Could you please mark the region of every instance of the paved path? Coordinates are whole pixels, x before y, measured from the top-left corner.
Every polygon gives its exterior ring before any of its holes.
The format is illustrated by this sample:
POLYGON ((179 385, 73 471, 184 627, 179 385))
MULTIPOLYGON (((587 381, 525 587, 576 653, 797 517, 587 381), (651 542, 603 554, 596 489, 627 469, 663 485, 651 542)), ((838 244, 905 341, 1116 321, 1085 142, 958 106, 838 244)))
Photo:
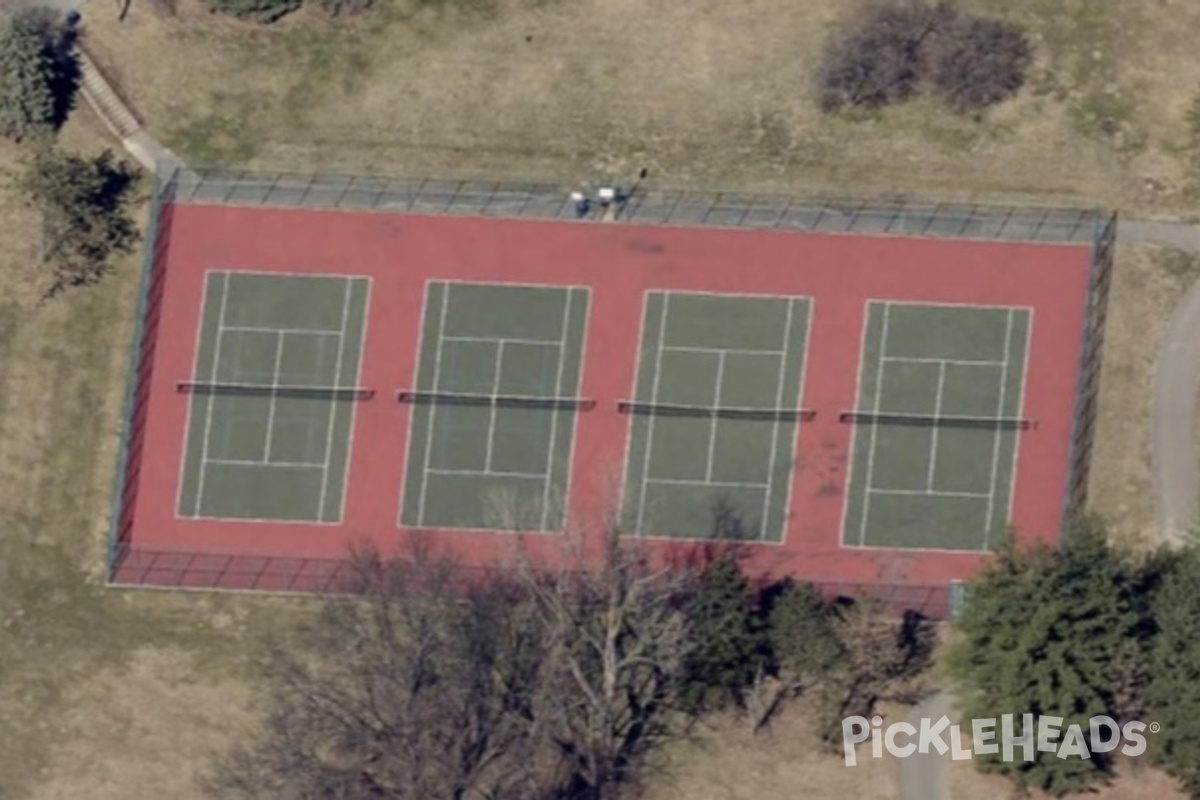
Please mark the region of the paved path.
MULTIPOLYGON (((904 800, 950 800, 946 780, 947 767, 951 759, 950 753, 941 756, 931 747, 928 754, 917 753, 909 757, 897 760, 900 797, 904 800)), ((920 731, 922 718, 935 722, 943 716, 949 716, 953 724, 957 719, 954 697, 947 691, 941 691, 928 697, 915 706, 907 720, 920 731)))
MULTIPOLYGON (((1152 436, 1151 453, 1154 497, 1162 539, 1167 544, 1179 544, 1189 532, 1196 517, 1196 497, 1200 487, 1195 446, 1195 428, 1200 387, 1200 282, 1191 287, 1175 308, 1161 344, 1155 371, 1152 395, 1152 436)), ((900 797, 904 800, 950 800, 945 776, 951 756, 932 753, 898 760, 900 797)), ((1200 254, 1200 225, 1177 222, 1124 221, 1119 221, 1118 238, 1122 242, 1158 245, 1200 254)), ((956 721, 955 701, 949 691, 942 691, 919 703, 912 711, 908 721, 919 729, 921 718, 936 720, 946 714, 956 721)))
MULTIPOLYGON (((1191 287, 1176 307, 1163 338, 1155 370, 1152 400, 1152 437, 1151 452, 1154 499, 1162 538, 1166 544, 1179 544, 1188 535, 1196 518, 1196 495, 1200 487, 1195 446, 1198 391, 1200 387, 1200 282, 1191 287)), ((1200 225, 1166 222, 1120 221, 1117 238, 1125 242, 1155 244, 1200 254, 1200 225)))

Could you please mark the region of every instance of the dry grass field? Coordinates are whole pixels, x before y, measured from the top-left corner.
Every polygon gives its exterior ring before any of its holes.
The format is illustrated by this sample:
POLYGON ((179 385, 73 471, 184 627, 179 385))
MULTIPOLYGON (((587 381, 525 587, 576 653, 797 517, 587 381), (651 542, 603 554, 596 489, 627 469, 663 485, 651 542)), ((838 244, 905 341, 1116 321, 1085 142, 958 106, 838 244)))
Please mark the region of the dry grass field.
MULTIPOLYGON (((1200 6, 1178 0, 1108 3, 1086 0, 971 0, 1021 18, 1038 34, 1039 72, 1020 98, 977 119, 955 117, 924 101, 870 115, 821 116, 809 80, 822 41, 842 6, 811 0, 677 3, 664 0, 383 0, 368 16, 332 24, 306 11, 262 31, 210 16, 193 0, 181 0, 177 17, 158 12, 150 0, 135 0, 129 18, 119 25, 108 3, 86 9, 87 44, 156 136, 194 163, 233 163, 280 169, 538 178, 570 183, 628 174, 646 164, 664 184, 746 190, 888 192, 1014 200, 1093 202, 1146 212, 1183 210, 1190 200, 1184 109, 1200 82, 1190 34, 1200 22, 1200 6)), ((7 196, 0 207, 0 617, 0 799, 199 799, 193 780, 208 755, 253 724, 253 660, 265 638, 313 608, 302 599, 105 590, 101 567, 138 258, 125 259, 102 285, 37 307, 31 274, 35 220, 7 196)), ((1153 537, 1147 461, 1149 384, 1156 345, 1173 301, 1200 270, 1191 258, 1147 248, 1121 248, 1113 293, 1093 488, 1097 507, 1135 541, 1153 537)), ((882 761, 852 771, 812 748, 801 717, 786 715, 768 736, 753 737, 724 722, 673 750, 651 800, 734 800, 745 796, 892 799, 894 764, 882 761)), ((76 151, 111 145, 88 111, 80 110, 62 137, 76 151)), ((958 797, 1004 797, 1004 788, 961 768, 953 773, 958 797)), ((0 144, 0 169, 14 169, 19 149, 0 144)))
POLYGON ((820 2, 612 0, 382 0, 367 16, 332 23, 307 9, 265 29, 254 29, 208 14, 196 0, 179 0, 178 17, 157 14, 152 0, 136 0, 124 24, 101 4, 87 15, 87 44, 157 136, 194 163, 235 162, 270 168, 502 176, 578 182, 650 167, 663 183, 739 189, 929 193, 948 196, 1064 198, 1121 205, 1179 206, 1186 181, 1184 109, 1200 82, 1200 66, 1187 33, 1200 21, 1200 7, 1185 2, 1093 3, 1086 0, 972 0, 968 5, 996 7, 1028 24, 1035 37, 1039 64, 1022 96, 977 118, 955 116, 924 100, 873 114, 822 115, 816 107, 811 77, 824 39, 849 5, 820 2))

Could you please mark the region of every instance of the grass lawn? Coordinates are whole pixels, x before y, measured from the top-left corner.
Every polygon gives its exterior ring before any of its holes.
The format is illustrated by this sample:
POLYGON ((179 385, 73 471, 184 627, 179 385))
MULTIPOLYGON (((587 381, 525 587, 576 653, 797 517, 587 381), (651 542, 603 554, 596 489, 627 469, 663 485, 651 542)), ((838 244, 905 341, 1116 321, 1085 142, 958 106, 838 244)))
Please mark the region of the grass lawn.
MULTIPOLYGON (((138 0, 120 26, 108 4, 87 8, 88 46, 156 136, 189 160, 299 170, 537 178, 573 183, 628 174, 644 164, 669 185, 798 191, 904 192, 1046 202, 1064 198, 1143 210, 1177 210, 1188 202, 1183 111, 1200 80, 1189 34, 1200 20, 1196 4, 1023 1, 1010 10, 1039 34, 1039 72, 1023 96, 978 120, 953 116, 924 101, 862 117, 824 117, 816 111, 808 76, 839 6, 814 0, 674 3, 663 0, 482 0, 385 1, 364 17, 330 24, 305 11, 263 31, 211 16, 191 0, 181 0, 178 17, 163 16, 148 0, 138 0)), ((0 469, 0 712, 8 733, 0 746, 0 798, 123 800, 199 797, 191 780, 209 752, 252 724, 252 661, 265 637, 313 608, 307 600, 103 589, 101 563, 139 259, 125 259, 101 286, 38 307, 30 287, 35 221, 8 197, 0 202, 0 469)), ((1143 541, 1152 534, 1147 445, 1150 377, 1157 343, 1173 301, 1200 270, 1187 258, 1148 248, 1120 248, 1112 299, 1093 487, 1096 508, 1143 541)), ((671 753, 671 777, 655 788, 655 800, 790 796, 800 784, 811 797, 891 798, 892 765, 883 763, 849 773, 835 756, 820 760, 786 717, 769 737, 750 739, 720 727, 671 753)), ((99 124, 83 108, 63 134, 68 148, 93 151, 107 142, 99 124)), ((18 149, 0 144, 0 169, 14 166, 18 149)))

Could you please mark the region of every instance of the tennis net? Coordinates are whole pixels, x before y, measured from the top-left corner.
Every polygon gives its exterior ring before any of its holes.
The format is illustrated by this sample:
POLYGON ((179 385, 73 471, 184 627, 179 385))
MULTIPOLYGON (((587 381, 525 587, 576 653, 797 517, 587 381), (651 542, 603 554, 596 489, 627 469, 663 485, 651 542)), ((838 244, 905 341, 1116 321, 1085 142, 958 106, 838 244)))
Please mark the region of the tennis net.
POLYGON ((879 424, 924 427, 951 428, 969 428, 991 430, 1030 430, 1036 427, 1036 421, 1028 418, 1006 417, 990 417, 959 415, 931 415, 891 412, 872 412, 847 410, 839 413, 839 422, 851 424, 879 424))
POLYGON ((551 396, 499 395, 453 392, 441 392, 414 390, 399 390, 397 394, 397 402, 418 405, 441 405, 487 407, 518 408, 549 410, 578 410, 585 411, 593 409, 596 404, 594 399, 581 397, 551 396))
POLYGON ((639 415, 755 420, 762 421, 779 421, 810 420, 815 416, 815 412, 809 409, 798 409, 743 407, 732 406, 720 407, 665 403, 655 403, 627 400, 622 400, 617 403, 618 412, 639 415))
POLYGON ((273 397, 328 400, 346 400, 359 401, 373 399, 376 390, 362 387, 332 387, 285 385, 265 385, 213 382, 194 382, 186 381, 176 383, 176 391, 182 394, 232 396, 273 397))

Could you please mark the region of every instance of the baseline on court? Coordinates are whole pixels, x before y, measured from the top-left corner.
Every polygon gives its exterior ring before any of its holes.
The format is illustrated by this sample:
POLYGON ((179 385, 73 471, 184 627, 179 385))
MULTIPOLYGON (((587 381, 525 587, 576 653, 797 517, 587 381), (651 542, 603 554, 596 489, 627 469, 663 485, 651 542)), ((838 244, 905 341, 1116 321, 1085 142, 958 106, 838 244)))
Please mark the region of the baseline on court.
POLYGON ((866 314, 856 406, 842 413, 842 420, 855 424, 842 536, 844 545, 981 551, 995 548, 1007 535, 1019 437, 1037 423, 1022 416, 1023 391, 1032 314, 1029 308, 869 301, 866 314))
POLYGON ((341 520, 355 401, 369 396, 357 385, 365 325, 369 279, 222 271, 207 272, 193 377, 176 388, 190 397, 177 513, 179 517, 335 523, 341 520))
POLYGON ((800 409, 801 385, 811 307, 810 298, 652 291, 646 294, 634 394, 621 408, 632 414, 622 503, 623 529, 635 535, 704 539, 710 538, 781 542, 786 518, 797 429, 805 413, 800 409))
POLYGON ((406 470, 399 517, 400 525, 462 529, 557 531, 563 526, 576 413, 591 406, 578 395, 589 297, 587 288, 437 281, 427 284, 415 387, 401 392, 397 399, 412 406, 406 470))

